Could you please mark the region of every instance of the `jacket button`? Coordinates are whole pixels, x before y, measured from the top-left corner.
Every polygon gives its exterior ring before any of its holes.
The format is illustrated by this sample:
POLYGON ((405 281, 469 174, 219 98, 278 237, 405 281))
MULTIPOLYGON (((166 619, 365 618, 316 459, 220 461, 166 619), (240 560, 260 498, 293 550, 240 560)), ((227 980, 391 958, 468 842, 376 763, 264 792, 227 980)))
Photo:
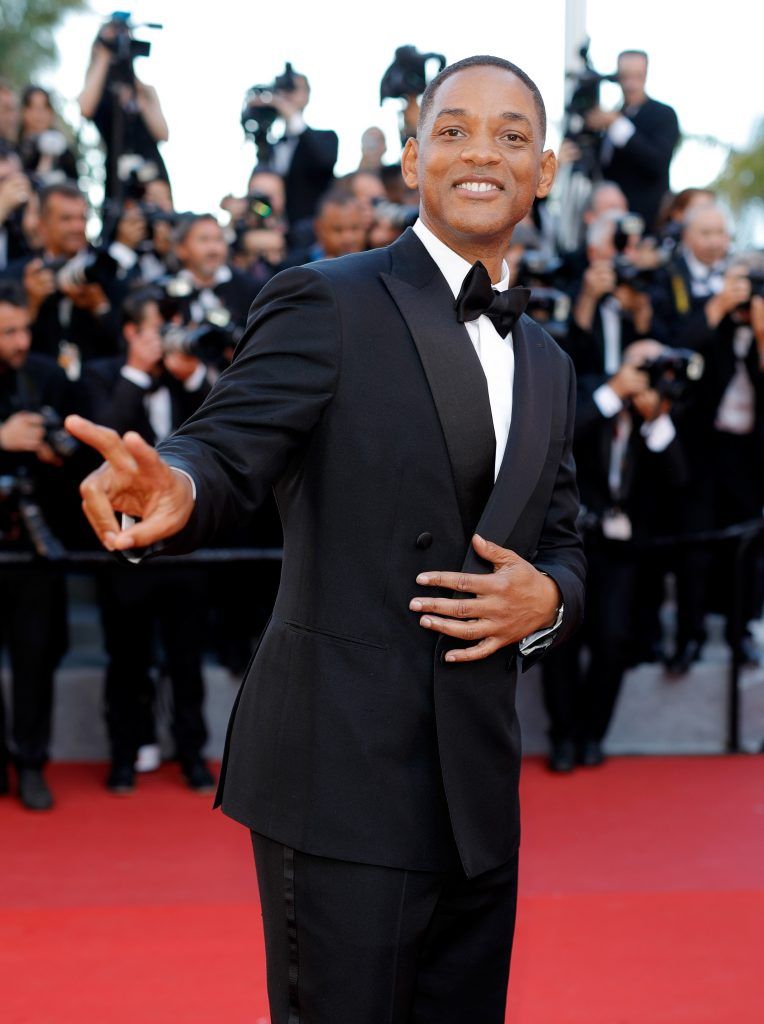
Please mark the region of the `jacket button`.
POLYGON ((416 539, 416 547, 421 550, 427 549, 432 545, 433 539, 432 535, 428 532, 422 532, 416 539))

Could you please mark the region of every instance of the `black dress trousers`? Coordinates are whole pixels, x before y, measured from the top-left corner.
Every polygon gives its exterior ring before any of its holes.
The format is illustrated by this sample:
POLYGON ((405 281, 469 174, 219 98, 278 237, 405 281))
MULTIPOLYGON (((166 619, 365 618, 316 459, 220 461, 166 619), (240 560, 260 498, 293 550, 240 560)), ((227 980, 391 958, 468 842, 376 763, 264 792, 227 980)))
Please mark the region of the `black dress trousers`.
POLYGON ((517 857, 498 868, 467 880, 460 868, 440 873, 410 871, 348 862, 301 853, 253 832, 252 837, 264 923, 271 1024, 460 1024, 500 1024, 504 1022, 517 893, 517 857))

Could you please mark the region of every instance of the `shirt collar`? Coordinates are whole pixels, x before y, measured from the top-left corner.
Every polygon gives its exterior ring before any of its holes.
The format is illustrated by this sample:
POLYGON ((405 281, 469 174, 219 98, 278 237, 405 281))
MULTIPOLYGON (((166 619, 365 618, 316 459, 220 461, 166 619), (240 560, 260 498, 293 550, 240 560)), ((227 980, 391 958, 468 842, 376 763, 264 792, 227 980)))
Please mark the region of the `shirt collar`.
POLYGON ((228 265, 223 265, 216 270, 212 284, 204 286, 204 288, 200 288, 193 273, 188 268, 182 268, 179 272, 177 276, 186 280, 195 288, 202 290, 205 288, 214 288, 231 280, 233 275, 231 269, 228 265))
POLYGON ((688 268, 692 277, 702 281, 707 280, 714 275, 723 274, 724 270, 724 261, 719 261, 709 266, 697 259, 689 249, 683 246, 683 255, 688 268))
MULTIPOLYGON (((417 219, 412 229, 422 243, 444 277, 455 298, 460 292, 464 279, 471 268, 471 264, 464 259, 442 241, 425 225, 421 219, 417 219)), ((508 290, 509 284, 509 271, 506 261, 502 261, 502 277, 498 284, 492 284, 493 288, 498 291, 508 290)))

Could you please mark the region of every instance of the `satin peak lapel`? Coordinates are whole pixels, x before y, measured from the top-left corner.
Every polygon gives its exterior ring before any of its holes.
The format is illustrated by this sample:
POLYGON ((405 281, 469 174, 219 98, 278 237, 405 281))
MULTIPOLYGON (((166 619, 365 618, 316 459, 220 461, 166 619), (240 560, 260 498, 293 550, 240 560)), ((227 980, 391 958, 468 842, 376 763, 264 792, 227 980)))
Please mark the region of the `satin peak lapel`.
POLYGON ((438 268, 414 233, 409 230, 391 248, 393 262, 392 273, 380 275, 406 323, 416 346, 436 407, 451 464, 457 499, 466 536, 473 534, 492 486, 495 455, 495 437, 486 381, 480 362, 465 327, 456 320, 453 295, 438 268))
MULTIPOLYGON (((551 358, 541 330, 524 315, 516 323, 512 332, 515 361, 512 416, 508 442, 497 478, 476 530, 482 536, 504 547, 539 480, 549 448, 555 383, 551 376, 551 358)), ((464 571, 485 571, 485 565, 470 546, 464 565, 464 571)))

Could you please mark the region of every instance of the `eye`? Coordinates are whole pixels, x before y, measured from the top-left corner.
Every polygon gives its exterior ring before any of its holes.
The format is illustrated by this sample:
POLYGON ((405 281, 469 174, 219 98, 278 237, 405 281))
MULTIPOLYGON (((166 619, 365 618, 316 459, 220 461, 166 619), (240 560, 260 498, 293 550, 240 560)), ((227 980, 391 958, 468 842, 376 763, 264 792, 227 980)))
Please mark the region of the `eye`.
POLYGON ((462 134, 461 129, 451 127, 443 129, 438 133, 442 136, 446 136, 454 138, 459 136, 462 134))
POLYGON ((523 136, 515 132, 505 133, 504 139, 513 143, 524 142, 525 140, 523 136))

